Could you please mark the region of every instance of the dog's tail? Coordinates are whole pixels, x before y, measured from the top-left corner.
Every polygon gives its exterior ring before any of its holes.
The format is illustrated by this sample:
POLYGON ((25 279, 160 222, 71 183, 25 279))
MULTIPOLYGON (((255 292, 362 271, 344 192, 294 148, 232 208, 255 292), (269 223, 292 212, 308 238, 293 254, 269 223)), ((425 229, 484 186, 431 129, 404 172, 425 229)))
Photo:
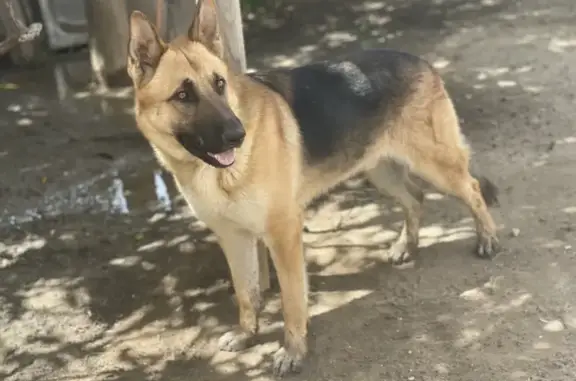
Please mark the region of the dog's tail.
POLYGON ((487 206, 500 206, 498 195, 499 197, 499 189, 491 180, 484 176, 478 175, 472 173, 472 176, 478 180, 480 187, 482 196, 487 206))

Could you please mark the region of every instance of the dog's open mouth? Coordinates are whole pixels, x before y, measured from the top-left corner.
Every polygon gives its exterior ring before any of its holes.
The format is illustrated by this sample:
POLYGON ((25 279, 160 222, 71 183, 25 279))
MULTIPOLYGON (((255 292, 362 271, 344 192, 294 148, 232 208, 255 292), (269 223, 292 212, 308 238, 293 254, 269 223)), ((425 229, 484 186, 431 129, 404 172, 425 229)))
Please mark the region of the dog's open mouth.
POLYGON ((235 162, 235 148, 233 148, 226 151, 219 153, 212 153, 208 152, 207 154, 212 158, 216 160, 222 167, 227 167, 231 165, 235 162))

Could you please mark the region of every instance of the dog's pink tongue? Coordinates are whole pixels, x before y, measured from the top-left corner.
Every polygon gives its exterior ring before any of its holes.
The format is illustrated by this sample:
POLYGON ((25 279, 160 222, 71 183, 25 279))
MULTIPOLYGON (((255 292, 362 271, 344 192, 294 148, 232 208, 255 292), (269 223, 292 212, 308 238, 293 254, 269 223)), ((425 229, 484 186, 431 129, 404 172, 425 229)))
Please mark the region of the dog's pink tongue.
POLYGON ((234 148, 229 150, 221 153, 215 154, 209 154, 212 156, 222 165, 224 166, 228 166, 234 163, 235 159, 235 152, 234 148))

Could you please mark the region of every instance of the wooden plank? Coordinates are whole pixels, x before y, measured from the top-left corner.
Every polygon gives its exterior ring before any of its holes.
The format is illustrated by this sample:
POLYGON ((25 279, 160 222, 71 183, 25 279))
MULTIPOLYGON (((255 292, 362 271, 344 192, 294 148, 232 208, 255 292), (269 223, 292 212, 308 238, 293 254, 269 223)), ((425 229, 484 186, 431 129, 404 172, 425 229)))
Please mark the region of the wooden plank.
POLYGON ((218 7, 220 27, 228 52, 228 65, 232 66, 237 72, 245 72, 247 68, 243 30, 242 27, 242 17, 240 4, 240 0, 215 0, 218 7))
MULTIPOLYGON (((236 72, 245 72, 247 69, 247 63, 244 38, 242 24, 242 15, 241 11, 240 0, 215 0, 218 7, 220 28, 227 52, 227 64, 231 66, 236 72)), ((270 279, 269 252, 265 244, 259 239, 258 246, 259 274, 260 289, 263 292, 270 289, 271 283, 270 279)))

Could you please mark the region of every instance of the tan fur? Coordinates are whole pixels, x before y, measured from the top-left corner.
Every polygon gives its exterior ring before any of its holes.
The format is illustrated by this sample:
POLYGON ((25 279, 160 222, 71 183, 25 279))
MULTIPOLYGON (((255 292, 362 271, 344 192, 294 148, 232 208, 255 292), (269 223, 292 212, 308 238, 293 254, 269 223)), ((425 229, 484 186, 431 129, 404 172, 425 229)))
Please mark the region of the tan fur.
MULTIPOLYGON (((431 70, 423 71, 411 95, 396 106, 394 118, 383 118, 382 126, 362 160, 347 166, 347 170, 309 166, 303 161, 302 144, 298 126, 289 106, 290 97, 284 98, 267 87, 229 70, 218 55, 218 46, 207 48, 205 43, 186 37, 179 38, 167 45, 160 41, 158 46, 147 47, 154 33, 147 29, 144 16, 136 12, 131 19, 131 53, 129 72, 134 81, 136 119, 138 127, 151 144, 160 163, 173 174, 177 187, 202 221, 217 235, 230 267, 239 306, 239 327, 223 336, 220 341, 220 348, 228 350, 239 350, 245 347, 257 333, 260 303, 257 240, 262 239, 268 247, 279 278, 285 326, 285 345, 275 356, 275 371, 280 375, 298 369, 307 352, 307 283, 302 238, 303 210, 310 201, 356 173, 364 171, 378 189, 395 197, 405 210, 406 220, 403 230, 390 252, 391 260, 401 259, 405 253, 417 251, 419 220, 423 193, 409 178, 408 173, 417 174, 440 189, 463 200, 473 213, 477 222, 480 238, 495 240, 495 226, 483 200, 478 183, 468 172, 469 152, 461 133, 452 103, 438 75, 431 70), (207 82, 214 70, 223 76, 228 84, 227 97, 228 106, 241 121, 246 131, 246 139, 237 151, 236 164, 223 170, 208 165, 193 156, 176 141, 169 128, 181 118, 181 113, 167 101, 185 78, 194 78, 201 96, 211 97, 207 82), (150 58, 153 65, 143 67, 138 57, 150 58), (161 58, 146 56, 157 48, 162 50, 161 58)), ((203 36, 217 33, 208 26, 205 30, 194 24, 189 35, 203 36)), ((200 1, 205 13, 214 7, 212 0, 200 1)), ((335 157, 334 162, 346 162, 346 157, 335 157)))

